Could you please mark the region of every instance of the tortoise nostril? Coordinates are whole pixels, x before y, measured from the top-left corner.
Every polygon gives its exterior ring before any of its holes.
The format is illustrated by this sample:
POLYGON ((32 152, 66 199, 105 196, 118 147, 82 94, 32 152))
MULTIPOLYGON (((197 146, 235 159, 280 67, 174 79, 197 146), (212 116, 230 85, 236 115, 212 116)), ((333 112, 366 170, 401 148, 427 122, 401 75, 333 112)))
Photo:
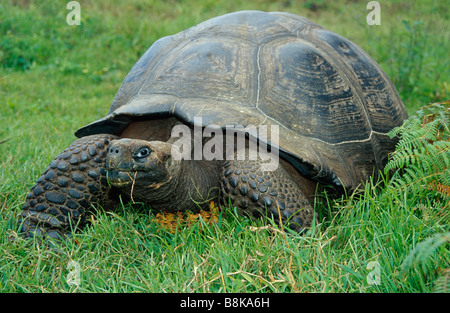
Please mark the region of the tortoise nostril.
POLYGON ((118 154, 120 153, 120 149, 116 148, 110 148, 109 151, 109 153, 114 154, 118 154))

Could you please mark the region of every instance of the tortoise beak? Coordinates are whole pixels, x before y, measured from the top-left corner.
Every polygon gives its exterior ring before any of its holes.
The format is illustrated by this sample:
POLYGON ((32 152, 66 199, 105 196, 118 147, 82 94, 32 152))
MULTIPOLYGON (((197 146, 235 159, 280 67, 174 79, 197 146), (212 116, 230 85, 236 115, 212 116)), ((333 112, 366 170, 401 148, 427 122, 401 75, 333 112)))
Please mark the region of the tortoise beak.
MULTIPOLYGON (((112 170, 107 170, 107 178, 108 182, 114 186, 119 187, 127 186, 131 184, 136 177, 131 172, 127 172, 112 170)), ((137 173, 136 171, 135 174, 137 173)))

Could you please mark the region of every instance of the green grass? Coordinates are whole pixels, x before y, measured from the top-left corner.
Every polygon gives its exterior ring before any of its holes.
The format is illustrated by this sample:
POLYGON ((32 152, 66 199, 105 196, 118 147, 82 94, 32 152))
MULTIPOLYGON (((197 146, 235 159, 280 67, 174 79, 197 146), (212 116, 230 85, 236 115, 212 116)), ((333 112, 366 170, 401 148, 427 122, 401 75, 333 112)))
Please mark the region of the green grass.
POLYGON ((397 87, 409 113, 413 114, 420 106, 448 99, 449 71, 448 60, 449 36, 448 7, 441 1, 381 1, 381 26, 367 26, 365 1, 235 1, 80 1, 82 13, 81 26, 68 26, 65 21, 67 1, 6 0, 0 3, 0 206, 0 292, 131 292, 135 291, 172 292, 416 292, 447 291, 450 272, 448 205, 444 206, 445 195, 432 193, 426 189, 398 188, 404 176, 385 177, 381 182, 368 182, 362 192, 345 196, 335 201, 323 195, 324 201, 316 205, 322 223, 318 232, 301 237, 291 233, 282 233, 268 221, 256 223, 227 211, 218 225, 179 229, 174 235, 161 228, 146 209, 132 210, 128 205, 113 213, 98 212, 92 225, 54 249, 39 245, 31 245, 22 240, 10 241, 15 233, 18 214, 27 192, 52 159, 74 140, 73 132, 79 127, 104 116, 121 82, 138 58, 159 37, 175 33, 209 18, 229 12, 244 9, 288 11, 302 15, 350 39, 362 47, 382 66, 397 87), (374 261, 379 262, 380 284, 369 284, 367 278, 374 270, 366 267, 374 261), (80 285, 68 285, 68 276, 73 270, 70 260, 79 265, 80 285))

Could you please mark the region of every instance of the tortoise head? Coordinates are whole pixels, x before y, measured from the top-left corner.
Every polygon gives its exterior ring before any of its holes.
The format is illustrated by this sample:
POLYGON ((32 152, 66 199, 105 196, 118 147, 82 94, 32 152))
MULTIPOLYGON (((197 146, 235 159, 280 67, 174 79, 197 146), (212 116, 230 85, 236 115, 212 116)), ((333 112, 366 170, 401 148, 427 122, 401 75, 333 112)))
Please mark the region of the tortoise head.
POLYGON ((178 162, 173 159, 171 151, 172 145, 168 143, 159 141, 149 141, 133 139, 120 139, 111 142, 106 160, 107 174, 108 180, 113 186, 130 191, 134 189, 137 194, 153 189, 157 189, 171 181, 176 174, 179 167, 178 162))

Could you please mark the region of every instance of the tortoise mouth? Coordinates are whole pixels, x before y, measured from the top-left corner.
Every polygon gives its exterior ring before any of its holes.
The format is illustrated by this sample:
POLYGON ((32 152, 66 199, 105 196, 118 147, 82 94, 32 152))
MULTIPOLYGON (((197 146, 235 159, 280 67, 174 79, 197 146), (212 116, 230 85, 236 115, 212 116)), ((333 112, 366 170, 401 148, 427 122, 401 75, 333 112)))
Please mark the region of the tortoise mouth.
POLYGON ((111 170, 107 171, 107 176, 108 182, 117 187, 122 187, 130 185, 132 185, 134 181, 138 178, 141 171, 132 170, 134 171, 132 171, 111 170))

